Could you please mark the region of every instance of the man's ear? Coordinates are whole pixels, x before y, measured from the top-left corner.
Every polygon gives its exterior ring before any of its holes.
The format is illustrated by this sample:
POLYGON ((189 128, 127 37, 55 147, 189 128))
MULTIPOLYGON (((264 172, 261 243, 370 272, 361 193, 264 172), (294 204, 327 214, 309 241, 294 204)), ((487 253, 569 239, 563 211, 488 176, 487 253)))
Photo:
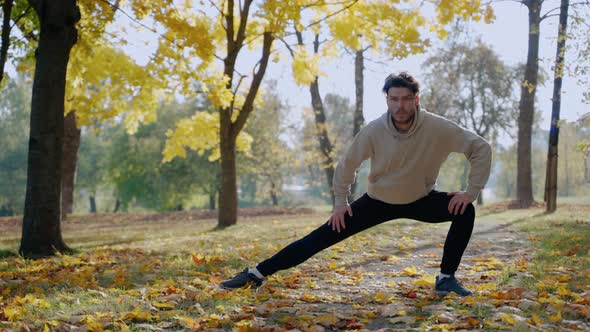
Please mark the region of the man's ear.
POLYGON ((418 94, 414 97, 416 98, 415 100, 416 106, 420 106, 420 95, 418 94))

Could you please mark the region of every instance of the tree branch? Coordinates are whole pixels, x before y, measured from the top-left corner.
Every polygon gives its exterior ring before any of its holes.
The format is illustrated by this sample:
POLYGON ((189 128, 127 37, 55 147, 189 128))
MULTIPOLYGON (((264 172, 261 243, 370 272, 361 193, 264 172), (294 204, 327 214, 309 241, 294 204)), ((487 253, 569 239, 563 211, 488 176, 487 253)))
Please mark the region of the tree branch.
POLYGON ((232 126, 232 135, 237 136, 243 128, 249 116, 253 109, 253 104, 266 70, 270 56, 272 45, 274 38, 270 32, 265 32, 263 40, 263 49, 261 58, 259 62, 260 66, 254 76, 252 81, 242 109, 236 121, 232 126))
POLYGON ((290 53, 290 54, 294 59, 294 52, 292 48, 290 46, 284 39, 284 38, 280 37, 282 38, 278 38, 287 48, 290 53))

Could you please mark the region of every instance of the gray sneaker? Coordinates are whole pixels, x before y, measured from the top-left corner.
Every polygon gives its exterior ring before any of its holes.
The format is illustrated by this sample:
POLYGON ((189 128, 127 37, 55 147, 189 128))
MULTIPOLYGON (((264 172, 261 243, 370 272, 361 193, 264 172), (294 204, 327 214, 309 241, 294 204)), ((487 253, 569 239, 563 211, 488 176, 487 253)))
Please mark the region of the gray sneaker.
POLYGON ((257 288, 263 284, 264 279, 259 278, 253 274, 248 272, 249 268, 245 268, 242 272, 237 273, 235 276, 230 279, 221 282, 220 286, 225 289, 235 289, 247 287, 257 288))
POLYGON ((440 279, 437 275, 435 286, 435 294, 439 296, 446 296, 448 293, 453 292, 461 296, 467 296, 473 293, 461 285, 461 283, 453 276, 447 277, 440 279))

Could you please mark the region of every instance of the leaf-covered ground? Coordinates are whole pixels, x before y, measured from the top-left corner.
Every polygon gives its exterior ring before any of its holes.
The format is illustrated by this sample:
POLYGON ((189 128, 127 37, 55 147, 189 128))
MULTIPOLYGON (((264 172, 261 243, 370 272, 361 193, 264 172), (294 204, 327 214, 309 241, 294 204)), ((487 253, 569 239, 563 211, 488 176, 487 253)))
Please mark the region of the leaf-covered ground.
POLYGON ((472 329, 534 331, 590 330, 590 205, 570 205, 561 207, 555 215, 545 216, 540 209, 506 211, 497 207, 479 211, 474 234, 457 275, 476 295, 463 298, 454 295, 438 298, 432 294, 434 276, 437 271, 448 224, 435 225, 406 220, 392 221, 357 235, 321 253, 295 268, 277 273, 261 289, 230 291, 219 289, 218 282, 269 256, 292 241, 306 234, 325 221, 326 213, 243 217, 238 225, 214 232, 215 221, 188 214, 160 215, 123 214, 75 218, 63 226, 66 243, 80 251, 74 255, 31 261, 15 256, 20 234, 20 223, 0 218, 0 330, 76 331, 137 330, 282 330, 322 331, 327 330, 428 330, 447 331, 472 329))

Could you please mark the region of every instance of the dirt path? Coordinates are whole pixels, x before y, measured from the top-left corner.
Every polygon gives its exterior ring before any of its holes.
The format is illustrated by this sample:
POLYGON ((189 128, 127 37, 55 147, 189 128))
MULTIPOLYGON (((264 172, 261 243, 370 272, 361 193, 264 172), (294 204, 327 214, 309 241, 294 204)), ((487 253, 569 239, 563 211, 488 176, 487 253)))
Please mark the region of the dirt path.
POLYGON ((409 221, 385 226, 377 230, 378 234, 392 232, 397 242, 371 241, 371 234, 364 235, 359 239, 352 238, 318 255, 296 268, 282 272, 271 278, 260 294, 272 294, 272 299, 253 309, 261 316, 259 324, 300 327, 303 322, 331 327, 335 330, 351 328, 373 330, 458 330, 465 329, 562 331, 567 329, 590 331, 588 305, 580 307, 563 307, 570 320, 563 318, 554 322, 545 322, 533 313, 548 310, 557 315, 557 309, 538 301, 539 293, 522 289, 523 283, 534 282, 534 277, 524 269, 533 255, 532 244, 535 238, 517 229, 523 220, 540 212, 530 210, 509 214, 496 214, 477 218, 472 240, 465 253, 457 277, 476 294, 465 298, 452 295, 440 299, 432 294, 433 280, 438 269, 444 241, 449 224, 435 225, 409 221))

